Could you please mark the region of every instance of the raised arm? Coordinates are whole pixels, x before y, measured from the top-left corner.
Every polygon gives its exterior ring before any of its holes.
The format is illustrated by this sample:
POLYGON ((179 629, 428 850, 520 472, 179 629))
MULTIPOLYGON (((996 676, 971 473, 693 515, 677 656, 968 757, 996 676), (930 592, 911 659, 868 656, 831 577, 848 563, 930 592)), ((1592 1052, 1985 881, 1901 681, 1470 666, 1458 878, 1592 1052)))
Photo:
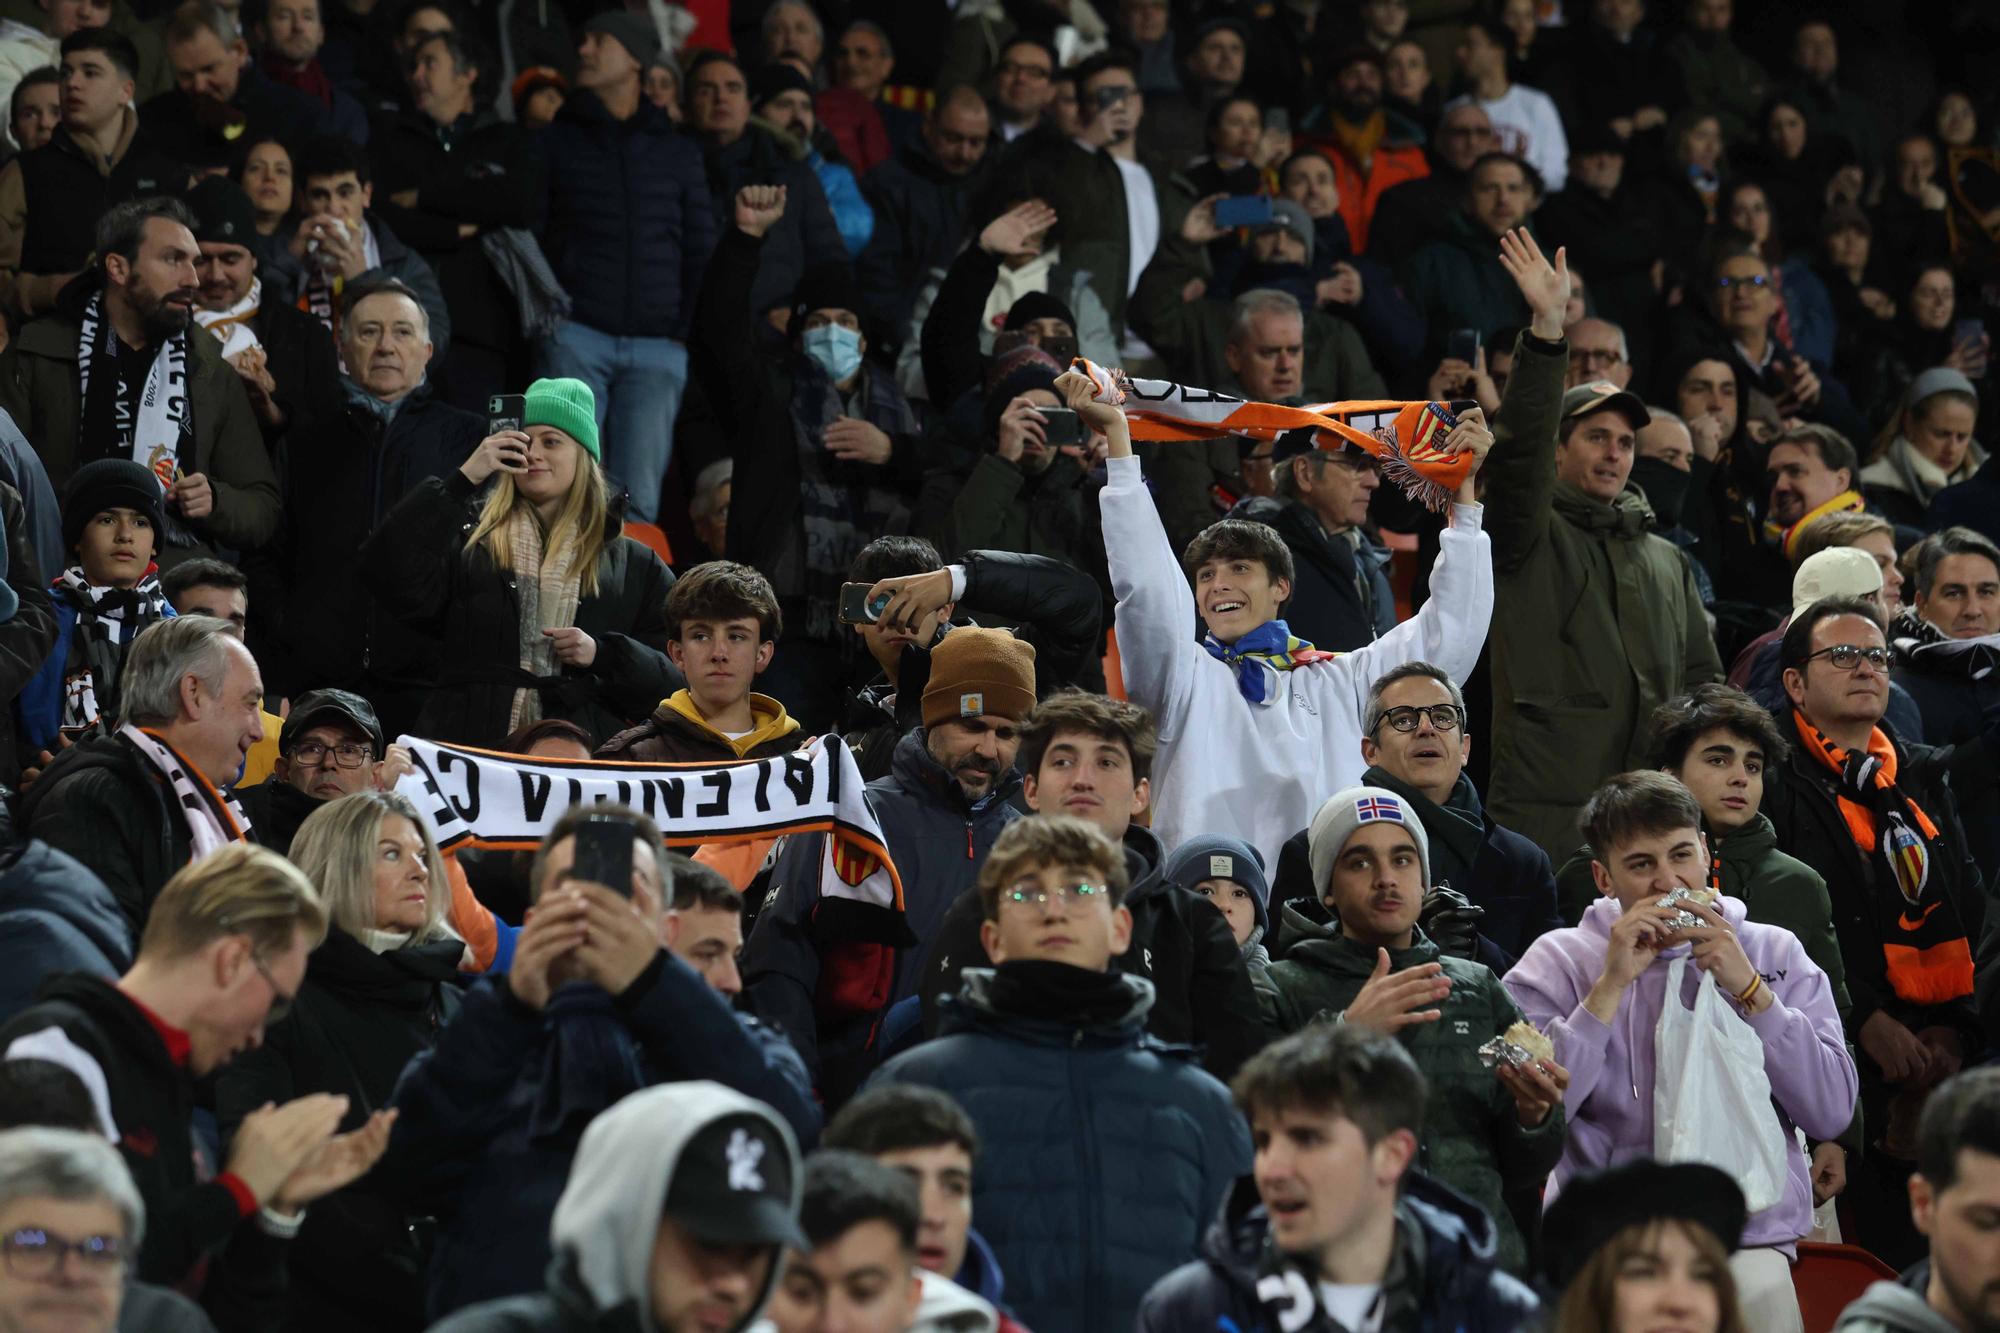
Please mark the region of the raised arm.
POLYGON ((1523 229, 1503 236, 1500 261, 1514 279, 1532 313, 1532 323, 1517 345, 1516 363, 1494 421, 1495 445, 1486 468, 1486 499, 1492 511, 1486 529, 1493 539, 1495 567, 1504 572, 1519 565, 1547 529, 1556 474, 1555 453, 1568 358, 1561 325, 1569 288, 1565 251, 1558 248, 1553 265, 1543 257, 1532 236, 1523 229))

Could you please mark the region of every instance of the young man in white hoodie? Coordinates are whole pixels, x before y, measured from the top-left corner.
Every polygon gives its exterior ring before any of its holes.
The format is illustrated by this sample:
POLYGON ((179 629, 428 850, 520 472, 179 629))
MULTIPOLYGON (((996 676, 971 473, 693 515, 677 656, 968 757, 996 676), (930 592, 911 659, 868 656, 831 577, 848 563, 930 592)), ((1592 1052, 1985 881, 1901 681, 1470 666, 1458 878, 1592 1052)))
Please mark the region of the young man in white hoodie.
POLYGON ((1119 646, 1128 697, 1151 711, 1159 726, 1153 829, 1170 848, 1192 835, 1229 827, 1275 865, 1286 838, 1307 824, 1325 796, 1360 781, 1361 715, 1372 680, 1409 659, 1426 661, 1461 679, 1472 671, 1487 632, 1493 601, 1492 561, 1473 481, 1493 438, 1478 410, 1465 414, 1443 442, 1448 453, 1470 452, 1475 462, 1454 497, 1424 608, 1364 648, 1343 655, 1319 654, 1291 636, 1280 614, 1294 582, 1290 552, 1274 529, 1257 523, 1223 519, 1197 536, 1178 566, 1135 456, 1123 411, 1095 400, 1092 380, 1072 370, 1055 384, 1070 406, 1108 441, 1107 482, 1101 493, 1104 540, 1117 607, 1119 646), (1206 629, 1206 639, 1195 636, 1197 612, 1206 629))

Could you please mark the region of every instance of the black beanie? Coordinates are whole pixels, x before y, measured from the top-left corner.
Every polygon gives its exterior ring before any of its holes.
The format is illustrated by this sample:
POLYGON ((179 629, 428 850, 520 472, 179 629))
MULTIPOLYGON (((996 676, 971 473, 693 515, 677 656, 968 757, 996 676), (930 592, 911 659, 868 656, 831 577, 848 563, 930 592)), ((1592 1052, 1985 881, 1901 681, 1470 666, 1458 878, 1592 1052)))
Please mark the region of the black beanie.
POLYGON ((999 419, 1013 399, 1031 390, 1046 390, 1055 394, 1055 380, 1063 369, 1047 354, 1032 346, 1023 346, 1010 352, 1004 357, 985 399, 983 417, 985 432, 988 436, 997 434, 999 419))
POLYGON ((788 91, 802 91, 811 96, 813 90, 810 81, 795 67, 787 63, 776 63, 763 66, 750 75, 748 82, 749 100, 753 109, 788 91))
POLYGON ((131 459, 97 459, 78 470, 65 488, 61 508, 62 532, 66 559, 74 550, 85 527, 95 515, 116 508, 134 509, 147 515, 154 529, 156 550, 164 540, 163 490, 160 481, 151 470, 131 459))
POLYGON ((1078 324, 1071 310, 1061 300, 1046 292, 1030 292, 1017 299, 1008 311, 1002 331, 1015 331, 1036 320, 1048 318, 1058 319, 1068 324, 1074 334, 1078 324))
MULTIPOLYGON (((805 272, 795 290, 793 299, 794 319, 799 320, 812 311, 831 308, 848 310, 859 316, 863 310, 859 288, 848 264, 835 262, 821 264, 805 272)), ((796 338, 803 330, 796 323, 791 331, 796 338)))

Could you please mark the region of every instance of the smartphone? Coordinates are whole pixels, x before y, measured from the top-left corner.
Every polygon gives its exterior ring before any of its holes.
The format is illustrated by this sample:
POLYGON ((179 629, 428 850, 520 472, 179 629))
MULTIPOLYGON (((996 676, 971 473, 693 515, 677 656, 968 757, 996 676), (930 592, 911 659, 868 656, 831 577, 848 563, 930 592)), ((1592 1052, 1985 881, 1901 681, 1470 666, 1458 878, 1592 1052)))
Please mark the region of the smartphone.
POLYGON ((1262 225, 1271 222, 1273 214, 1271 197, 1262 195, 1228 197, 1216 202, 1213 209, 1216 225, 1225 228, 1262 225))
POLYGON ((567 875, 568 879, 599 884, 627 898, 631 897, 635 831, 630 823, 605 816, 592 816, 579 823, 574 838, 574 858, 567 875))
POLYGON ((1052 447, 1081 444, 1085 436, 1079 416, 1074 409, 1045 407, 1038 409, 1045 422, 1046 443, 1052 447))
POLYGON ((873 585, 866 583, 844 583, 841 588, 837 614, 842 623, 855 625, 876 623, 890 599, 887 593, 870 600, 869 594, 873 585))
POLYGON ((1477 329, 1463 328, 1452 331, 1448 336, 1446 348, 1446 359, 1461 360, 1469 366, 1476 364, 1480 341, 1480 335, 1477 329))
POLYGON ((525 395, 494 395, 489 398, 488 435, 495 434, 505 431, 519 431, 525 415, 525 395))
POLYGON ((1291 131, 1291 124, 1288 110, 1283 107, 1274 107, 1265 111, 1263 118, 1263 129, 1268 132, 1276 132, 1289 135, 1291 131))
POLYGON ((1984 322, 1980 319, 1961 319, 1953 323, 1952 342, 1954 346, 1976 347, 1985 334, 1984 322))

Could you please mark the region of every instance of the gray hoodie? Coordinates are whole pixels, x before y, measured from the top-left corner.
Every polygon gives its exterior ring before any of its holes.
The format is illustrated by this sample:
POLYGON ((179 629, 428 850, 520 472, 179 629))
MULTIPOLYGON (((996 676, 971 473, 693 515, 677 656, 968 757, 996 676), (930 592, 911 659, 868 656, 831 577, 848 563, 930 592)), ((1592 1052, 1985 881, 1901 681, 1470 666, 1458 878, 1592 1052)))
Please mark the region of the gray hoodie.
POLYGON ((1848 1306, 1835 1326, 1835 1333, 1957 1333, 1956 1327, 1942 1315, 1929 1306, 1921 1289, 1886 1280, 1876 1282, 1857 1300, 1848 1306))

